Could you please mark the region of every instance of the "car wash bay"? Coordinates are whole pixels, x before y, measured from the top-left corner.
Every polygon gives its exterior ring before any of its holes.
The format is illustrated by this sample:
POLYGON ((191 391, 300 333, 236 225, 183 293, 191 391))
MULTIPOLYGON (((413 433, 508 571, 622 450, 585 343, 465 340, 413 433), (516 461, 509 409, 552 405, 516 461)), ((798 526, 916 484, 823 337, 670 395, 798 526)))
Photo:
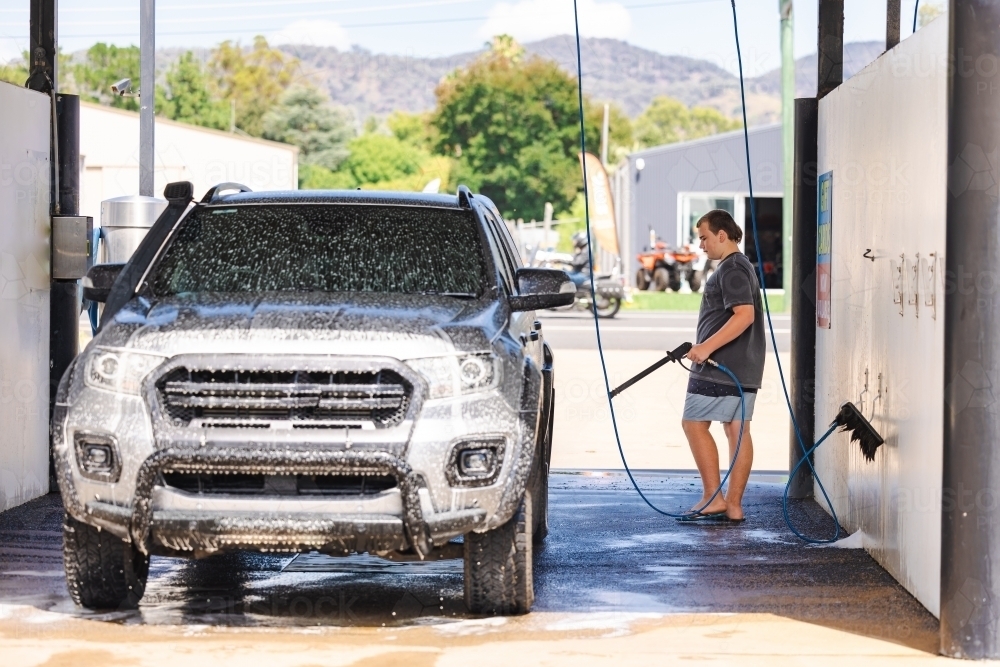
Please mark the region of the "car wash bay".
MULTIPOLYGON (((899 46, 899 2, 888 2, 887 55, 842 86, 843 1, 820 0, 819 96, 798 105, 794 284, 806 297, 816 269, 816 206, 814 174, 833 172, 833 280, 828 329, 816 332, 814 302, 800 295, 792 319, 793 391, 800 424, 824 423, 838 401, 859 399, 888 440, 871 466, 845 447, 816 457, 846 528, 875 538, 866 550, 805 547, 787 534, 780 516, 780 478, 757 478, 750 489, 752 522, 742 527, 677 525, 647 511, 619 474, 557 473, 552 480, 551 533, 537 558, 538 611, 517 619, 474 619, 463 616, 458 562, 388 563, 362 557, 346 559, 238 554, 190 562, 154 557, 148 596, 138 611, 83 612, 70 602, 61 573, 61 500, 44 492, 45 412, 49 370, 43 355, 17 352, 17 371, 33 378, 32 403, 4 405, 4 464, 5 504, 17 505, 0 515, 0 625, 5 663, 23 665, 210 662, 251 656, 285 664, 388 662, 508 661, 548 652, 554 662, 590 657, 648 663, 669 654, 728 662, 737 654, 756 656, 759 662, 838 660, 850 655, 930 661, 939 650, 960 657, 998 657, 997 601, 1000 590, 987 557, 998 543, 994 506, 939 502, 957 489, 988 492, 998 464, 988 455, 1000 428, 991 405, 997 327, 983 294, 944 291, 944 255, 973 274, 997 263, 980 240, 995 233, 997 201, 989 158, 998 144, 996 110, 977 93, 997 83, 998 67, 959 75, 944 87, 940 69, 917 68, 909 78, 891 65, 970 52, 996 62, 1000 41, 983 27, 1000 24, 1000 9, 985 0, 954 0, 951 32, 933 24, 899 46), (926 127, 880 114, 887 79, 908 99, 930 94, 931 105, 895 105, 902 110, 950 109, 950 116, 933 115, 933 145, 919 151, 926 127), (887 161, 894 148, 912 146, 934 169, 892 171, 905 181, 884 185, 882 176, 864 179, 868 148, 887 161), (843 141, 864 105, 873 105, 871 132, 884 120, 894 129, 866 148, 843 141), (915 359, 930 360, 919 391, 904 370, 915 359), (899 248, 900 225, 910 221, 922 232, 899 248), (933 206, 923 205, 913 192, 932 192, 933 206), (823 404, 809 402, 815 377, 823 404)), ((50 332, 52 369, 66 362, 64 310, 73 279, 37 273, 38 237, 18 236, 19 292, 0 304, 21 327, 18 342, 38 354, 50 332)), ((11 104, 32 117, 14 137, 36 167, 51 153, 37 122, 48 118, 55 49, 55 2, 32 0, 32 88, 11 104)), ((29 229, 47 234, 52 214, 73 215, 80 192, 59 168, 68 153, 53 150, 54 178, 34 180, 35 191, 3 209, 4 233, 29 229)), ((662 505, 687 506, 695 482, 690 476, 648 473, 639 480, 662 505)), ((814 534, 829 529, 829 516, 808 496, 792 507, 801 529, 814 534)), ((811 495, 813 479, 796 479, 796 495, 811 495)))

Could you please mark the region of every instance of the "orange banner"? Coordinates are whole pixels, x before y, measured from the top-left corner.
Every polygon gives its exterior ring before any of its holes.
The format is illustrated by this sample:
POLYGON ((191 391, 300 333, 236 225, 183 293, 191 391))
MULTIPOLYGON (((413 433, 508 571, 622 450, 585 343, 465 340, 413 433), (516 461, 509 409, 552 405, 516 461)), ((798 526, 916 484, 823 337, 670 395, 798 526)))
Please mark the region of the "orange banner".
POLYGON ((589 153, 582 153, 581 158, 581 164, 585 168, 591 229, 601 249, 620 257, 620 253, 613 200, 608 176, 599 158, 589 153))

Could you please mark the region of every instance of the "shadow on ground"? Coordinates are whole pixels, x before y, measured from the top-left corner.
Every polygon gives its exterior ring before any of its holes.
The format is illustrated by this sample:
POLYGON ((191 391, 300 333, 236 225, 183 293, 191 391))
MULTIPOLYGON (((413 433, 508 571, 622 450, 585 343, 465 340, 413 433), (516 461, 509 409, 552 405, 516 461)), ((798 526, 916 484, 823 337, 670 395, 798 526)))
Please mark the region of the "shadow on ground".
MULTIPOLYGON (((781 485, 752 482, 748 491, 747 522, 742 527, 680 524, 649 511, 620 474, 590 475, 553 474, 551 488, 551 533, 535 559, 536 610, 559 612, 628 613, 770 613, 937 653, 937 621, 862 550, 807 547, 790 534, 781 519, 781 485)), ((23 604, 62 614, 126 624, 178 624, 260 626, 431 624, 467 616, 463 607, 462 562, 392 563, 365 556, 343 558, 235 553, 194 561, 154 557, 147 591, 139 609, 97 613, 76 609, 66 594, 61 557, 62 508, 58 496, 52 494, 0 515, 0 604, 23 604)), ((649 474, 638 478, 653 500, 670 511, 686 508, 696 496, 695 479, 649 474)), ((800 531, 827 536, 833 527, 829 517, 812 501, 802 501, 792 509, 800 531)))

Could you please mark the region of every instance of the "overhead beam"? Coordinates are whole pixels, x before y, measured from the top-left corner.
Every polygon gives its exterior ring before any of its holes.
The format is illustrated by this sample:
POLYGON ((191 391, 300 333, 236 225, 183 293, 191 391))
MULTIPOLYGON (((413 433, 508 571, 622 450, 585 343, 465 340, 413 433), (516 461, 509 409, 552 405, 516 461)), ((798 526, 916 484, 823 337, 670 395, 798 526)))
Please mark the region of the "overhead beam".
POLYGON ((818 11, 818 38, 817 42, 818 64, 818 75, 817 98, 821 99, 838 87, 843 81, 843 46, 844 24, 844 0, 819 0, 818 11))

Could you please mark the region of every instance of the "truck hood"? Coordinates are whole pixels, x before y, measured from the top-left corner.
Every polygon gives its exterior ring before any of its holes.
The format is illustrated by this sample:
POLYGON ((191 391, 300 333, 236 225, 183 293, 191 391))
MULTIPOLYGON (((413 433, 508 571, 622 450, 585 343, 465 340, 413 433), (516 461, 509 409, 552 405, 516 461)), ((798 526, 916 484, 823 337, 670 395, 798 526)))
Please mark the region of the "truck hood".
POLYGON ((325 354, 392 357, 402 359, 486 350, 502 328, 508 314, 497 300, 469 300, 440 296, 374 294, 279 293, 252 295, 190 295, 150 301, 138 296, 103 326, 92 344, 137 349, 171 356, 194 353, 283 354, 325 354))

